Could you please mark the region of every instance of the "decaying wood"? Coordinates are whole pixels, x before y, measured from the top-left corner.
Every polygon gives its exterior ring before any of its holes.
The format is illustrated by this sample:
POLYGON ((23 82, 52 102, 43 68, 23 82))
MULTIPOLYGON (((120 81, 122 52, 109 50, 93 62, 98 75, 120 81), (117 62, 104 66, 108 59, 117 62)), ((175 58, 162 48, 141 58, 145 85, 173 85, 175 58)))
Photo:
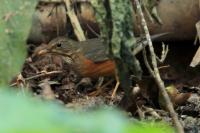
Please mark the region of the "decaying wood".
POLYGON ((58 36, 62 36, 68 33, 70 29, 68 27, 66 14, 65 5, 60 3, 57 4, 53 3, 39 3, 36 8, 36 10, 33 15, 32 25, 31 30, 29 34, 28 41, 30 43, 36 44, 47 43, 53 38, 57 37, 58 36))
MULTIPOLYGON (((161 39, 163 40, 171 40, 169 41, 176 40, 192 40, 195 38, 196 32, 195 24, 199 21, 200 17, 199 6, 198 8, 199 2, 198 0, 189 0, 191 1, 185 0, 161 0, 158 5, 157 8, 159 15, 163 23, 162 25, 156 24, 158 23, 153 23, 145 17, 149 28, 150 33, 152 34, 156 33, 169 32, 174 33, 170 36, 168 36, 164 38, 161 39)), ((139 33, 139 28, 137 25, 139 24, 136 24, 135 27, 136 28, 134 32, 139 33)))
MULTIPOLYGON (((164 37, 160 40, 190 40, 195 38, 196 32, 195 24, 199 21, 200 17, 199 6, 199 0, 163 0, 158 4, 157 8, 159 15, 162 20, 163 24, 162 25, 155 23, 153 23, 149 20, 147 20, 147 24, 149 28, 151 34, 154 34, 166 32, 172 32, 173 34, 164 37)), ((39 5, 34 15, 33 20, 33 26, 31 34, 29 37, 30 42, 35 40, 39 43, 43 42, 44 40, 48 42, 53 38, 57 36, 56 33, 56 26, 55 19, 59 26, 60 36, 64 35, 68 33, 70 29, 69 22, 66 17, 66 12, 64 3, 57 4, 58 16, 55 15, 55 9, 51 12, 53 12, 51 16, 47 16, 52 9, 52 7, 56 2, 46 2, 46 4, 39 5)), ((82 1, 78 0, 77 4, 78 12, 78 18, 81 25, 88 38, 97 37, 93 32, 99 33, 99 29, 95 19, 94 11, 89 2, 82 1)), ((134 32, 138 35, 140 30, 136 23, 134 26, 134 32)))

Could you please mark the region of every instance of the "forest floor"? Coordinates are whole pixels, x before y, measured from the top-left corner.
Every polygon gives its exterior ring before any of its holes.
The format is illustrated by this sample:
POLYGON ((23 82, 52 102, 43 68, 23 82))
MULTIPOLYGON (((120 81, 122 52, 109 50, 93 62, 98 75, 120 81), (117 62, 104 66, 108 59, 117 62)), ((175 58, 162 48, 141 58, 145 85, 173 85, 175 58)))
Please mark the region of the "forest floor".
MULTIPOLYGON (((95 109, 102 106, 110 106, 117 107, 124 94, 123 90, 119 87, 115 96, 112 100, 111 96, 116 82, 114 78, 110 77, 104 77, 103 83, 99 86, 99 79, 81 78, 73 71, 73 68, 68 67, 59 56, 49 55, 31 58, 31 53, 25 63, 22 72, 22 77, 18 76, 17 80, 22 82, 17 84, 18 85, 22 84, 26 87, 35 95, 45 99, 58 101, 58 102, 71 109, 80 109, 84 111, 95 109), (99 94, 91 94, 95 92, 99 94)), ((175 109, 177 112, 186 132, 189 133, 199 132, 200 130, 200 68, 191 68, 189 65, 195 53, 197 46, 194 46, 192 42, 169 42, 169 52, 164 63, 160 65, 160 74, 166 86, 173 85, 178 91, 178 93, 185 93, 190 94, 190 98, 182 99, 181 104, 175 105, 175 109)), ((137 97, 136 101, 137 107, 133 107, 128 110, 130 116, 140 119, 153 120, 159 121, 160 120, 171 122, 171 119, 168 113, 160 104, 159 94, 156 86, 152 79, 144 69, 144 77, 140 84, 134 88, 139 88, 141 92, 137 97)), ((139 56, 139 58, 142 62, 143 59, 139 56)), ((162 47, 157 47, 158 51, 162 47)), ((160 46, 160 44, 156 44, 156 46, 160 46)), ((156 53, 161 53, 160 51, 156 53)))

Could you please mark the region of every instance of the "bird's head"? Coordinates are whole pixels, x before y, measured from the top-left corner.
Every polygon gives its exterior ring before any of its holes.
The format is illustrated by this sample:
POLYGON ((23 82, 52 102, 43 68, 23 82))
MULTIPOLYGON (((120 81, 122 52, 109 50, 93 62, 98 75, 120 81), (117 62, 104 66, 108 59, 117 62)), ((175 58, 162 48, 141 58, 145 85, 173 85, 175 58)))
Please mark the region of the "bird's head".
POLYGON ((37 52, 37 55, 43 55, 48 53, 56 55, 60 55, 61 56, 65 58, 63 58, 67 63, 71 63, 75 57, 76 55, 76 53, 80 52, 79 42, 78 44, 78 42, 68 38, 64 37, 58 37, 56 38, 49 42, 49 43, 46 47, 41 50, 37 52))
POLYGON ((45 48, 38 52, 39 55, 46 54, 46 53, 50 53, 58 55, 68 56, 73 54, 74 53, 79 51, 78 42, 75 41, 65 37, 59 37, 57 38, 56 38, 49 42, 49 43, 46 48, 45 48))

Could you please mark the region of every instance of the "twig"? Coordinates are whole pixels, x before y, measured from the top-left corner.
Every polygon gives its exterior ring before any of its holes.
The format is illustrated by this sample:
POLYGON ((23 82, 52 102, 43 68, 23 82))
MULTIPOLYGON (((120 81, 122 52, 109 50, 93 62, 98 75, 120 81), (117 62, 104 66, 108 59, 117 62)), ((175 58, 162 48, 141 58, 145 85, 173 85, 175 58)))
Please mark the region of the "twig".
MULTIPOLYGON (((132 53, 134 54, 132 55, 136 55, 137 54, 144 49, 144 46, 145 48, 148 44, 148 41, 146 40, 141 40, 137 42, 135 47, 132 53)), ((167 33, 163 33, 155 35, 152 36, 151 40, 155 40, 157 38, 170 34, 169 32, 165 32, 167 33)))
MULTIPOLYGON (((200 64, 200 58, 199 60, 200 54, 200 45, 194 56, 190 64, 191 67, 195 67, 200 64)), ((200 41, 200 21, 196 23, 196 27, 197 31, 196 39, 194 40, 198 40, 196 42, 196 44, 199 39, 200 41)))
POLYGON ((99 38, 100 38, 100 34, 99 34, 88 24, 86 24, 86 25, 93 34, 99 38))
POLYGON ((178 133, 184 133, 183 127, 182 126, 178 119, 178 117, 174 109, 170 99, 165 89, 165 87, 163 81, 161 79, 157 65, 156 57, 152 43, 149 33, 149 31, 147 27, 146 21, 145 21, 144 17, 140 4, 138 0, 135 0, 137 9, 141 18, 142 25, 144 29, 145 34, 148 42, 149 49, 151 56, 152 63, 153 69, 153 71, 149 71, 150 73, 154 78, 162 95, 164 98, 166 104, 166 108, 167 108, 172 118, 175 125, 176 129, 178 133))
POLYGON ((102 90, 107 86, 113 82, 115 80, 112 79, 110 80, 103 85, 101 87, 102 90))
MULTIPOLYGON (((100 93, 100 92, 104 91, 105 87, 112 83, 114 80, 112 79, 110 80, 100 87, 96 89, 98 90, 95 92, 90 93, 89 96, 95 95, 100 93)), ((100 79, 99 78, 99 80, 100 80, 100 79)))
POLYGON ((162 44, 162 51, 161 58, 157 57, 157 60, 161 63, 163 63, 165 60, 169 51, 168 45, 165 45, 163 42, 162 44))
POLYGON ((95 88, 101 88, 102 85, 104 81, 104 77, 100 77, 99 76, 98 81, 95 88))
POLYGON ((199 39, 197 34, 195 37, 194 44, 195 45, 197 45, 199 39))
POLYGON ((50 71, 52 72, 47 72, 36 75, 35 75, 31 77, 25 78, 25 82, 26 81, 34 79, 41 77, 48 76, 55 74, 59 74, 63 72, 61 71, 50 71))
POLYGON ((76 36, 79 41, 83 41, 86 40, 84 33, 81 27, 77 17, 74 11, 74 7, 73 9, 71 0, 64 0, 67 10, 67 13, 68 15, 74 30, 74 32, 76 36))
POLYGON ((159 66, 158 69, 162 69, 169 68, 171 66, 169 65, 165 65, 163 66, 159 66))
POLYGON ((144 62, 148 70, 153 77, 155 76, 153 74, 154 72, 149 63, 146 55, 146 49, 144 47, 143 52, 143 54, 144 62))
MULTIPOLYGON (((50 76, 50 75, 59 74, 63 72, 61 71, 53 71, 49 72, 41 73, 40 74, 29 77, 28 78, 24 78, 24 81, 27 81, 41 77, 50 76)), ((10 85, 12 87, 18 84, 17 82, 14 83, 10 85)))

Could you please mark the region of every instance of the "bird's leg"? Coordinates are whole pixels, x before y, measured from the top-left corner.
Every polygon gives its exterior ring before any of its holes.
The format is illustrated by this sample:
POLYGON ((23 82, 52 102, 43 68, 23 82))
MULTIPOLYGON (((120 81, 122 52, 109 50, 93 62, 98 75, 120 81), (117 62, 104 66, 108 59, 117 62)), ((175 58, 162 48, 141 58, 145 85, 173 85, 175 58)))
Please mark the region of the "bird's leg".
POLYGON ((116 83, 111 96, 111 99, 115 99, 114 98, 116 94, 116 92, 120 84, 119 78, 116 72, 115 75, 116 83))

